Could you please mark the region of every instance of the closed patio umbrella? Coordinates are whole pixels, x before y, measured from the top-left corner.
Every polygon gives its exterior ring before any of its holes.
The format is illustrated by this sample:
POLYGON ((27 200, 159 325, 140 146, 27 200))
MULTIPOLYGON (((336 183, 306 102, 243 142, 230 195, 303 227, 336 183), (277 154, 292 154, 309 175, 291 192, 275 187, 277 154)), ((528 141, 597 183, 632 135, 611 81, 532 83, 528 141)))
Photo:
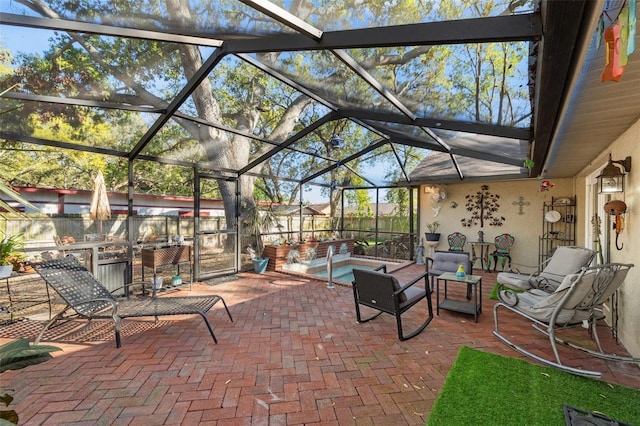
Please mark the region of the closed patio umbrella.
POLYGON ((110 206, 105 183, 103 175, 101 171, 97 171, 99 172, 94 180, 94 184, 90 207, 90 218, 99 221, 99 232, 102 236, 102 221, 110 218, 111 216, 110 206))

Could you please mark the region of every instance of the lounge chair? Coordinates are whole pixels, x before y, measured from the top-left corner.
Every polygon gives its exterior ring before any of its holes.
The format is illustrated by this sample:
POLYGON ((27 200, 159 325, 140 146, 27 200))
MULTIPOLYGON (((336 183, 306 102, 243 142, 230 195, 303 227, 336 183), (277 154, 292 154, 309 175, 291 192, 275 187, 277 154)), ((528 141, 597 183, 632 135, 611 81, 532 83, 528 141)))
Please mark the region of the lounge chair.
POLYGON ((36 263, 32 265, 50 287, 54 289, 68 305, 47 323, 34 342, 38 344, 45 331, 58 320, 64 317, 68 310, 74 310, 78 317, 89 319, 113 319, 115 326, 115 337, 117 347, 121 347, 120 326, 121 320, 125 318, 138 317, 198 314, 202 317, 215 343, 218 343, 213 330, 206 316, 207 312, 220 300, 232 322, 233 320, 226 304, 219 295, 201 296, 163 297, 135 297, 124 299, 116 299, 73 255, 62 258, 36 263))
MULTIPOLYGON (((640 362, 640 358, 633 358, 605 353, 600 343, 597 332, 597 321, 603 318, 602 305, 622 284, 632 264, 606 264, 588 268, 583 268, 580 273, 567 275, 557 289, 551 294, 539 289, 531 289, 523 293, 516 294, 508 290, 500 291, 500 300, 494 307, 495 336, 515 350, 544 364, 575 374, 587 376, 600 377, 601 372, 567 366, 562 363, 556 343, 562 343, 602 359, 626 362, 640 362), (535 354, 516 344, 499 331, 499 312, 501 308, 521 316, 533 322, 534 328, 548 337, 556 360, 535 354), (587 348, 578 343, 562 340, 556 336, 556 330, 588 324, 589 332, 597 345, 597 351, 587 348)), ((508 321, 511 328, 510 334, 520 335, 513 330, 513 321, 508 321)), ((528 326, 522 329, 529 330, 528 326)))
POLYGON ((578 273, 583 267, 587 267, 591 262, 596 253, 588 248, 573 246, 559 246, 550 258, 537 267, 537 271, 530 274, 524 274, 516 269, 511 269, 510 272, 500 272, 497 276, 497 282, 503 286, 518 290, 527 290, 532 288, 536 288, 551 292, 555 291, 563 280, 566 275, 578 273))
POLYGON ((433 318, 433 314, 430 290, 426 272, 420 275, 407 284, 401 285, 395 277, 386 273, 386 266, 382 266, 373 271, 357 269, 353 269, 354 276, 353 289, 356 313, 358 323, 366 322, 374 319, 384 312, 394 315, 396 319, 399 340, 403 341, 414 337, 426 328, 433 318), (416 329, 407 335, 403 334, 401 315, 422 300, 426 298, 428 311, 427 319, 416 329), (363 319, 360 311, 360 304, 380 311, 373 315, 363 319), (424 288, 414 287, 420 280, 424 280, 424 288))

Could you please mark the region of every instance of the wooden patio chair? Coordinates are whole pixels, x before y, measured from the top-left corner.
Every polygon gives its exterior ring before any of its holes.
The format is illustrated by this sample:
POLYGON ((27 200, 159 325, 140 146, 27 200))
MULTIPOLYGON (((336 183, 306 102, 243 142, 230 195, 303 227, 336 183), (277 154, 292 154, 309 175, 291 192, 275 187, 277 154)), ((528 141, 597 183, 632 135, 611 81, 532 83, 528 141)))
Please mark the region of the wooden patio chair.
MULTIPOLYGON (((509 290, 500 291, 500 300, 494 307, 495 336, 517 351, 541 363, 578 375, 600 377, 601 372, 564 365, 556 344, 561 343, 573 348, 583 351, 593 356, 607 360, 638 363, 640 359, 612 354, 604 352, 597 334, 597 321, 604 318, 602 306, 623 283, 632 264, 621 264, 613 263, 582 269, 580 273, 567 275, 554 293, 548 293, 540 289, 533 289, 517 294, 509 290), (532 321, 534 329, 548 337, 555 358, 543 356, 537 349, 534 353, 511 341, 511 336, 520 334, 513 330, 513 322, 507 320, 510 326, 509 337, 501 333, 499 327, 499 312, 501 308, 532 321), (597 350, 586 347, 582 344, 583 339, 577 338, 571 341, 557 337, 556 332, 569 327, 580 327, 587 324, 589 333, 595 343, 597 350)), ((528 325, 521 330, 530 330, 528 325)))
POLYGON ((375 319, 382 313, 388 313, 396 317, 398 336, 401 341, 414 337, 426 328, 433 318, 433 313, 430 288, 427 278, 428 274, 425 272, 406 284, 401 285, 395 277, 386 273, 386 264, 374 270, 365 270, 354 268, 353 291, 358 324, 375 319), (405 335, 402 326, 402 314, 422 300, 426 299, 428 311, 427 319, 416 329, 410 333, 405 335), (379 311, 373 315, 363 319, 360 311, 360 304, 379 311), (424 288, 413 287, 419 281, 424 279, 424 288))
POLYGON ((70 310, 75 311, 77 317, 88 319, 113 319, 115 328, 115 338, 117 347, 121 347, 120 326, 121 319, 136 317, 155 317, 173 315, 197 314, 202 317, 215 343, 218 343, 213 330, 206 316, 208 312, 218 301, 222 301, 225 309, 231 321, 233 320, 228 308, 222 297, 217 295, 203 296, 161 297, 135 297, 123 299, 116 299, 73 255, 62 258, 36 263, 32 265, 50 287, 54 289, 68 305, 48 322, 35 340, 37 345, 45 331, 70 310))

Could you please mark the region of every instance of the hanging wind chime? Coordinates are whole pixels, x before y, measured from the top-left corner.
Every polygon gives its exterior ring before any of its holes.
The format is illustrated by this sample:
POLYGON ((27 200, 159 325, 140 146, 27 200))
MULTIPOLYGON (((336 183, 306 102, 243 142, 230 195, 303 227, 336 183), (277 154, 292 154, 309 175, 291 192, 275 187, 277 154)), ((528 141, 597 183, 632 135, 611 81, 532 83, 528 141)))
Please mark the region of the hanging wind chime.
POLYGON ((601 77, 602 82, 611 81, 617 82, 620 81, 624 73, 624 69, 628 62, 628 58, 635 50, 635 41, 637 20, 636 11, 637 5, 636 0, 629 0, 622 8, 616 19, 611 20, 606 10, 601 17, 598 29, 598 47, 602 34, 604 39, 606 47, 606 64, 601 77), (604 20, 605 16, 614 23, 605 29, 604 20))

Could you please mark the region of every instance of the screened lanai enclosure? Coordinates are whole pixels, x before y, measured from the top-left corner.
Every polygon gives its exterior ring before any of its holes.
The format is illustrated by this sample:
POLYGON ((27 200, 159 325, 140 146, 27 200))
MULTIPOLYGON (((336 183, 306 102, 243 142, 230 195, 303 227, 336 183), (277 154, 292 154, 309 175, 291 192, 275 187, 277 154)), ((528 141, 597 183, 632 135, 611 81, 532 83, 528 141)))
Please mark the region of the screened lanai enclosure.
POLYGON ((79 239, 93 229, 80 209, 74 214, 59 208, 61 196, 70 199, 73 191, 90 190, 98 170, 103 172, 110 195, 123 194, 124 200, 101 225, 126 248, 129 262, 141 245, 181 235, 193 242, 196 279, 242 269, 248 264, 245 248, 258 242, 288 244, 329 238, 350 239, 358 246, 374 249, 365 254, 413 259, 420 242, 417 225, 431 218, 418 218, 419 187, 455 181, 535 178, 541 174, 574 76, 573 68, 590 41, 583 34, 603 8, 600 2, 473 0, 406 1, 368 0, 338 1, 194 0, 7 0, 0 2, 0 102, 0 149, 3 183, 13 187, 58 189, 57 209, 11 219, 26 234, 38 223, 38 232, 79 239), (395 205, 394 213, 382 215, 378 209, 382 202, 395 205), (217 209, 208 206, 214 199, 221 202, 217 209))

